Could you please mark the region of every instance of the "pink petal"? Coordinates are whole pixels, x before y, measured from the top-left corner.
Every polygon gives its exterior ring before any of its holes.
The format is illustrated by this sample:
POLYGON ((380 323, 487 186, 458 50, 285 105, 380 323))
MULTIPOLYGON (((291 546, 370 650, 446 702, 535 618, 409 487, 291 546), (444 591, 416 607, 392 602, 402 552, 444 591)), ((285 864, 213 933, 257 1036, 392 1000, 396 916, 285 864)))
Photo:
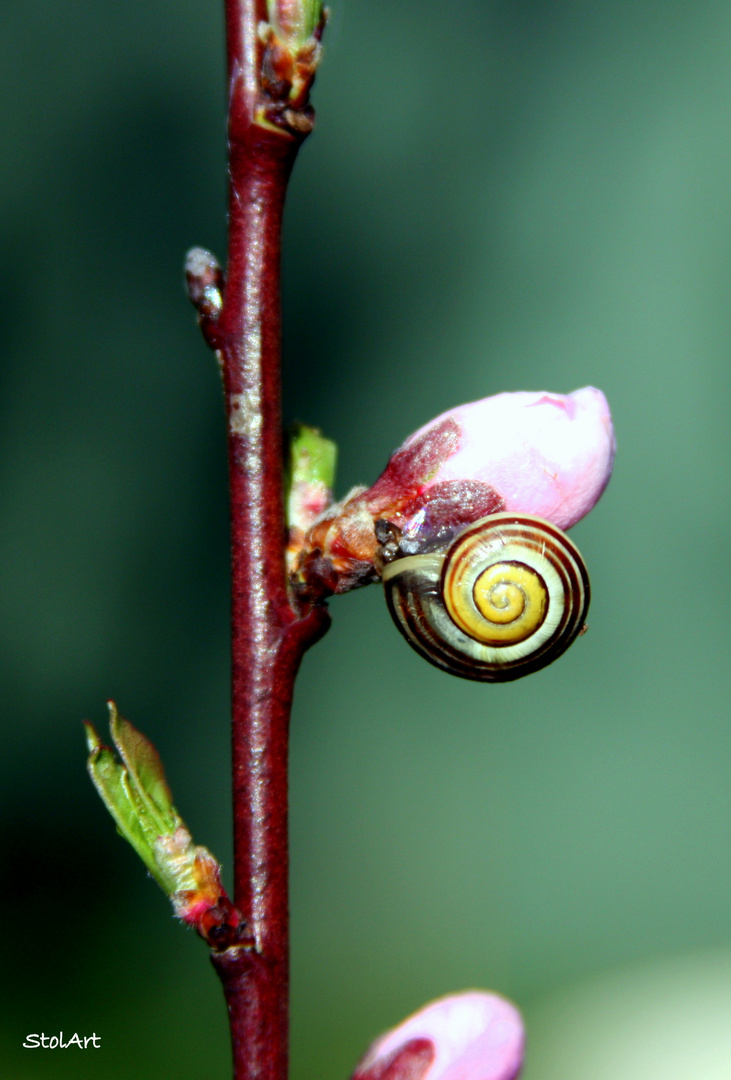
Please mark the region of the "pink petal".
POLYGON ((458 448, 443 461, 427 481, 425 489, 442 482, 467 479, 488 484, 503 498, 507 510, 539 515, 565 530, 574 524, 594 506, 609 481, 615 452, 615 441, 609 406, 603 394, 592 386, 565 395, 537 392, 504 393, 455 408, 441 415, 410 437, 401 449, 405 450, 448 419, 456 422, 460 430, 458 448))
POLYGON ((520 1014, 513 1004, 500 996, 477 991, 447 996, 429 1004, 374 1042, 354 1073, 352 1080, 516 1080, 522 1064, 524 1035, 520 1014))

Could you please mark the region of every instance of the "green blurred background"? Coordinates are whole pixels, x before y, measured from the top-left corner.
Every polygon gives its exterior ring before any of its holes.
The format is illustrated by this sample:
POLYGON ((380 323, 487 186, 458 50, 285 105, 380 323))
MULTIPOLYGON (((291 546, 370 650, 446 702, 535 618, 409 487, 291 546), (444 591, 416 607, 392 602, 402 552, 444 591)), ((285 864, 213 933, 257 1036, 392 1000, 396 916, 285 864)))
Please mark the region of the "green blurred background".
MULTIPOLYGON (((573 532, 593 573, 591 631, 554 668, 504 688, 461 683, 424 664, 397 635, 376 587, 332 602, 333 630, 305 660, 298 688, 292 739, 293 1080, 344 1080, 371 1038, 432 997, 471 986, 493 987, 517 1000, 530 1023, 529 1080, 731 1077, 731 746, 729 628, 731 238, 731 7, 725 1, 461 0, 457 3, 336 0, 315 98, 319 122, 296 167, 285 226, 285 414, 322 427, 341 444, 339 490, 374 478, 405 435, 448 406, 507 389, 603 388, 613 407, 620 448, 614 478, 600 507, 573 532)), ((108 696, 159 745, 181 813, 229 868, 227 514, 223 422, 217 373, 181 288, 182 255, 194 243, 225 251, 222 4, 189 0, 128 0, 127 4, 4 0, 1 14, 0 497, 3 903, 0 1075, 11 1078, 223 1078, 229 1074, 227 1032, 219 988, 200 941, 174 924, 165 899, 118 837, 85 775, 81 717, 103 725, 108 696), (20 1048, 27 1032, 100 1034, 102 1050, 34 1052, 20 1048)))

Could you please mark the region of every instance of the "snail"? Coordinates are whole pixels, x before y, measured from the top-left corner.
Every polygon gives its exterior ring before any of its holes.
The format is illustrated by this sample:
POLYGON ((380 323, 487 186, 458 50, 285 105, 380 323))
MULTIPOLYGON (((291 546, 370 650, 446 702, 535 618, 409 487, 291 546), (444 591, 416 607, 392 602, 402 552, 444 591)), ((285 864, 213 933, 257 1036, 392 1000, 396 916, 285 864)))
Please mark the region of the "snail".
POLYGON ((394 621, 409 643, 430 662, 460 677, 483 681, 509 681, 538 670, 555 660, 584 629, 590 594, 588 575, 582 557, 571 540, 559 528, 536 516, 499 512, 480 519, 438 545, 424 544, 418 554, 408 554, 392 540, 389 544, 382 528, 382 575, 387 601, 394 621))

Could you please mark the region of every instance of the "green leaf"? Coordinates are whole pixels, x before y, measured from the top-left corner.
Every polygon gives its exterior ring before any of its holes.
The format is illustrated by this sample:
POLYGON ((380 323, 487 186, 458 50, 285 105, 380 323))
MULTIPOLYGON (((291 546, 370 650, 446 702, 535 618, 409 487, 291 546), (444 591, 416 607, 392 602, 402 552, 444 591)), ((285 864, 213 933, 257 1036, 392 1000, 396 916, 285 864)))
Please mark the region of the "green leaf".
POLYGON ((323 5, 321 0, 267 0, 268 19, 281 41, 297 45, 305 45, 313 36, 322 19, 323 5))
POLYGON ((157 876, 154 852, 148 833, 141 822, 139 801, 130 787, 126 769, 117 760, 112 749, 103 745, 91 724, 85 722, 91 753, 88 762, 88 770, 93 783, 116 824, 118 832, 129 842, 153 875, 157 876))
POLYGON ((172 804, 172 796, 164 774, 164 769, 159 755, 153 744, 128 721, 119 715, 114 702, 109 702, 110 718, 110 730, 114 744, 127 769, 130 781, 151 819, 157 835, 173 831, 180 821, 172 804))
POLYGON ((285 471, 285 494, 288 526, 307 528, 310 523, 308 506, 319 503, 324 507, 332 498, 332 489, 334 485, 337 456, 337 446, 333 441, 324 437, 318 429, 298 423, 291 426, 289 433, 289 453, 285 471))
POLYGON ((122 836, 135 850, 151 874, 173 902, 174 911, 184 921, 196 926, 205 938, 207 931, 201 921, 201 912, 218 906, 222 892, 219 863, 206 848, 196 845, 174 806, 159 754, 149 740, 131 724, 119 715, 113 702, 108 702, 112 740, 121 760, 116 757, 113 749, 103 744, 93 726, 85 722, 89 750, 88 771, 95 786, 122 836))
POLYGON ((190 884, 195 848, 174 806, 160 757, 152 743, 130 723, 119 715, 113 702, 109 702, 111 735, 121 760, 117 759, 112 748, 103 745, 93 726, 85 721, 89 749, 88 770, 95 787, 115 822, 118 832, 134 849, 157 882, 169 895, 190 884))
POLYGON ((334 486, 337 455, 337 446, 333 441, 324 437, 318 429, 297 422, 290 427, 290 470, 292 483, 316 483, 330 489, 334 486))

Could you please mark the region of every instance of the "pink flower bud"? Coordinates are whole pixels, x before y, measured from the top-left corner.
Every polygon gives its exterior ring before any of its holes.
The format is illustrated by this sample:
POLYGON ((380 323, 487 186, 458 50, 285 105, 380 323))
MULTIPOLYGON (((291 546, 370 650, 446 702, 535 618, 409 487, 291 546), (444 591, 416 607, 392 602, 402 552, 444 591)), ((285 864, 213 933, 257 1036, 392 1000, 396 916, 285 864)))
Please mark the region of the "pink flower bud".
POLYGON ((616 443, 609 408, 602 391, 587 386, 568 395, 533 392, 503 393, 447 411, 414 433, 393 453, 383 473, 370 488, 353 490, 343 501, 328 508, 298 544, 292 556, 294 588, 311 598, 349 590, 377 579, 385 544, 397 543, 401 554, 416 553, 486 516, 503 511, 540 516, 562 529, 569 529, 596 504, 611 476, 616 443))
POLYGON ((409 458, 420 447, 419 458, 432 458, 430 475, 419 477, 421 495, 438 484, 467 481, 486 484, 502 498, 505 510, 542 516, 563 530, 571 527, 595 505, 609 481, 616 447, 608 403, 601 391, 587 386, 568 395, 533 392, 503 393, 447 411, 413 434, 392 457, 383 480, 400 457, 409 458))
POLYGON ((357 1067, 351 1080, 515 1080, 522 1066, 524 1037, 520 1015, 514 1005, 497 995, 476 991, 443 997, 429 1004, 374 1042, 357 1067))

